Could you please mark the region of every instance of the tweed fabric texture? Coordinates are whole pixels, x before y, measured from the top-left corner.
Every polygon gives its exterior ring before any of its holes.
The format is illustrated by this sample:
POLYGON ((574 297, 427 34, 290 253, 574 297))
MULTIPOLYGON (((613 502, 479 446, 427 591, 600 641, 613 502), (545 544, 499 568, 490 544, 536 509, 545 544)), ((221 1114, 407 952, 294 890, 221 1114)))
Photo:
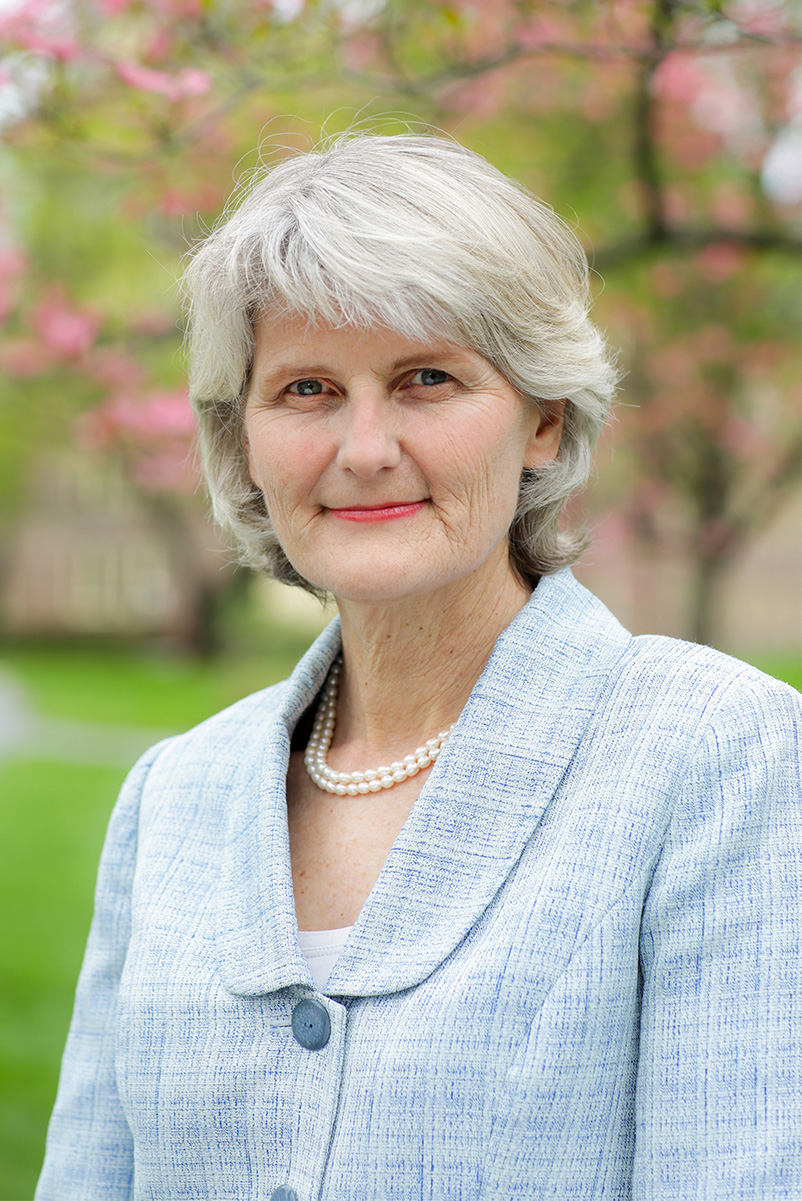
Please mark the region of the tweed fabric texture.
POLYGON ((660 637, 633 637, 565 570, 541 581, 528 604, 502 635, 320 993, 298 946, 289 861, 285 783, 292 730, 319 690, 341 642, 336 621, 322 634, 287 681, 249 698, 148 753, 130 774, 112 818, 99 873, 94 915, 36 1201, 266 1201, 278 1186, 291 1186, 301 1201, 487 1201, 545 1198, 636 1201, 802 1197, 801 697, 791 689, 713 650, 660 637), (305 1050, 288 1025, 294 1004, 309 996, 327 1007, 332 1035, 323 1050, 305 1050))

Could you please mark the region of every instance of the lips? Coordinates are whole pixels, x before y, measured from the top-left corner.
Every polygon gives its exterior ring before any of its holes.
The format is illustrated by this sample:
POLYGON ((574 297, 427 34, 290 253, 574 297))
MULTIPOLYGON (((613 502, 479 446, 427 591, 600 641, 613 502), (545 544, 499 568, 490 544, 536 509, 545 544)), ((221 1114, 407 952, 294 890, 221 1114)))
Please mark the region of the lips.
POLYGON ((426 502, 420 500, 411 502, 404 501, 394 502, 386 502, 381 504, 365 506, 331 507, 326 510, 335 518, 348 521, 365 523, 392 520, 411 516, 420 511, 426 502))

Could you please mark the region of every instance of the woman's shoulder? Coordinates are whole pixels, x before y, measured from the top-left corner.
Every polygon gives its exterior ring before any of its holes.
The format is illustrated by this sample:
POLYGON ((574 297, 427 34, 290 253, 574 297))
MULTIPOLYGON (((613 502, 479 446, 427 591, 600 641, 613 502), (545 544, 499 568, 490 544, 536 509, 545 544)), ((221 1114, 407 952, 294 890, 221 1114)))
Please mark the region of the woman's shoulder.
POLYGON ((167 776, 178 770, 216 776, 235 771, 237 775, 261 750, 270 728, 281 711, 281 703, 288 684, 285 680, 248 695, 214 714, 184 732, 169 736, 147 750, 131 771, 129 779, 142 783, 167 776))
POLYGON ((540 645, 553 648, 547 665, 571 678, 572 697, 584 678, 590 681, 597 707, 620 708, 633 724, 666 720, 693 728, 714 711, 738 710, 799 715, 802 697, 796 690, 746 663, 711 647, 659 634, 630 634, 599 599, 582 586, 570 572, 565 570, 543 580, 536 591, 524 631, 525 638, 513 647, 519 658, 526 653, 533 633, 540 645))
POLYGON ((750 694, 776 700, 782 704, 802 700, 800 693, 788 684, 737 658, 709 646, 662 635, 647 634, 633 636, 623 659, 622 672, 637 680, 640 685, 671 689, 677 692, 700 692, 709 696, 729 694, 750 694))
POLYGON ((802 728, 802 695, 793 687, 736 658, 707 646, 658 635, 640 635, 632 638, 621 660, 610 689, 611 703, 632 708, 648 727, 678 732, 682 730, 693 739, 737 743, 754 735, 766 743, 776 738, 798 742, 802 728))
POLYGON ((272 718, 279 712, 290 681, 285 679, 243 697, 207 718, 178 737, 188 741, 203 741, 207 739, 228 738, 234 732, 241 729, 246 731, 255 724, 260 724, 272 718))

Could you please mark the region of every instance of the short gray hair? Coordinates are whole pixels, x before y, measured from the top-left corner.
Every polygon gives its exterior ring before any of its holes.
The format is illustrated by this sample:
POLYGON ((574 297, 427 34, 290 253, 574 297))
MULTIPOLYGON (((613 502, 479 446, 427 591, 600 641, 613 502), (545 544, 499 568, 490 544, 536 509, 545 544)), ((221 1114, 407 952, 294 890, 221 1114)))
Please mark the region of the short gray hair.
POLYGON ((615 363, 599 330, 591 323, 587 260, 577 237, 552 209, 470 150, 441 135, 345 135, 317 149, 284 159, 252 180, 242 200, 189 255, 184 280, 187 303, 190 397, 198 419, 200 449, 216 520, 235 535, 243 562, 317 594, 317 589, 290 565, 270 524, 262 495, 250 478, 244 443, 244 414, 254 353, 254 321, 271 307, 338 326, 382 326, 415 340, 443 337, 483 355, 529 401, 547 412, 550 402, 565 401, 564 429, 557 459, 544 467, 522 472, 517 510, 509 534, 511 565, 531 587, 539 576, 575 562, 588 543, 585 533, 560 529, 560 516, 568 497, 587 483, 593 452, 619 379, 615 363))

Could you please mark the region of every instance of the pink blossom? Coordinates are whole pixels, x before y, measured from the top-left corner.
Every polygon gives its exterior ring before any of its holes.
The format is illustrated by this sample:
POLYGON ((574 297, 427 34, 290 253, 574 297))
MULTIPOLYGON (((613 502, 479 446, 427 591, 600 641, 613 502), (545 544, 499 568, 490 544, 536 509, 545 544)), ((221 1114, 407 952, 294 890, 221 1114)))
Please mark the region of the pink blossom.
POLYGON ((49 36, 32 32, 21 36, 17 40, 23 48, 34 54, 44 58, 52 58, 61 62, 68 62, 73 61, 81 56, 81 47, 74 39, 67 37, 49 36))
MULTIPOLYGON (((201 11, 199 0, 145 0, 145 7, 149 8, 156 14, 170 20, 178 20, 189 17, 197 17, 201 11)), ((124 13, 133 6, 136 0, 96 0, 97 7, 106 14, 113 17, 124 13)))
POLYGON ((747 418, 732 418, 721 433, 720 439, 725 449, 734 454, 743 457, 752 456, 756 454, 764 454, 771 450, 771 443, 755 423, 747 418))
POLYGON ((90 308, 73 306, 63 296, 58 289, 53 289, 35 306, 30 315, 30 323, 47 348, 58 357, 69 359, 79 359, 86 355, 96 340, 100 325, 98 316, 90 308))
POLYGON ((496 71, 488 74, 479 79, 458 84, 449 89, 444 101, 452 111, 456 110, 486 119, 494 117, 503 107, 506 102, 507 92, 507 80, 502 72, 496 71))
POLYGON ((733 6, 728 12, 728 17, 736 23, 743 30, 751 34, 769 37, 777 37, 789 31, 789 11, 783 3, 766 3, 766 0, 750 0, 748 2, 733 6))
POLYGON ((6 281, 0 279, 0 324, 4 323, 8 317, 14 310, 16 303, 16 294, 14 289, 8 285, 6 281))
POLYGON ((77 436, 82 446, 96 451, 109 450, 122 451, 132 468, 135 479, 141 486, 155 490, 192 491, 197 482, 191 455, 191 439, 194 432, 194 420, 185 390, 154 390, 138 396, 124 393, 115 394, 82 417, 77 425, 77 436))
POLYGON ((544 17, 535 17, 516 31, 516 41, 523 49, 536 50, 548 45, 559 44, 565 37, 563 26, 552 18, 544 17))
POLYGON ((64 6, 51 0, 24 0, 0 16, 0 40, 10 43, 41 57, 54 58, 60 61, 70 61, 80 56, 81 48, 69 32, 68 17, 64 6))
POLYGON ((132 391, 141 385, 144 373, 140 364, 122 351, 106 348, 94 352, 88 366, 88 373, 97 383, 116 391, 132 391))
POLYGON ((26 266, 26 260, 24 254, 15 245, 0 246, 0 323, 5 321, 16 306, 18 295, 18 278, 26 266))
POLYGON ((749 220, 753 216, 754 201, 745 191, 733 184, 724 183, 715 189, 712 202, 712 209, 716 218, 721 222, 736 226, 749 220))
POLYGON ((20 248, 13 245, 0 246, 0 279, 7 280, 13 279, 24 271, 27 265, 26 256, 20 248))
POLYGON ((150 61, 167 59, 173 51, 175 40, 174 30, 163 27, 155 31, 147 43, 146 51, 144 56, 150 61))
POLYGON ((131 330, 139 334, 152 337, 159 337, 175 329, 175 315, 157 308, 148 308, 132 318, 129 324, 131 330))
POLYGON ((725 326, 717 323, 708 323, 701 327, 695 335, 694 340, 698 362, 724 362, 731 361, 735 353, 736 349, 733 332, 725 326))
POLYGON ((118 77, 123 83, 140 90, 163 95, 169 102, 174 103, 186 98, 204 94, 211 85, 211 79, 206 72, 193 68, 183 68, 175 76, 165 72, 146 67, 134 61, 125 61, 116 63, 115 68, 118 77))
POLYGON ((682 191, 676 186, 668 186, 665 191, 666 213, 670 220, 677 222, 683 221, 688 219, 691 209, 688 199, 682 191))
POLYGON ((100 444, 122 438, 126 438, 144 446, 166 439, 187 439, 194 432, 194 420, 186 391, 154 391, 137 398, 125 393, 115 394, 87 415, 85 432, 100 444))
POLYGON ((352 70, 361 70, 368 67, 379 58, 381 51, 381 43, 376 35, 361 31, 348 39, 343 48, 343 53, 346 64, 352 70))
POLYGON ((133 0, 94 0, 101 12, 113 17, 121 14, 131 7, 133 0))
POLYGON ((636 488, 631 500, 631 506, 633 513, 637 515, 646 514, 653 516, 659 513, 663 508, 666 502, 666 486, 664 481, 654 478, 646 478, 636 488))
POLYGON ((766 339, 750 345, 744 359, 744 369, 753 375, 758 376, 774 373, 786 352, 786 348, 781 342, 766 339))
POLYGON ((52 357, 40 343, 32 339, 19 338, 11 340, 6 340, 0 353, 0 366, 12 376, 26 378, 38 375, 48 370, 52 364, 52 357))
POLYGON ((202 12, 201 0, 149 0, 150 7, 156 12, 171 20, 177 20, 198 17, 202 12))
POLYGON ((117 76, 123 83, 141 90, 163 94, 173 93, 176 85, 172 76, 167 73, 151 69, 133 61, 117 62, 115 69, 117 76))
POLYGON ((152 436, 165 437, 190 437, 194 432, 195 427, 194 418, 186 391, 153 392, 146 399, 142 407, 142 430, 152 436))
POLYGON ((694 99, 692 109, 694 117, 703 128, 726 135, 754 135, 759 132, 760 124, 754 96, 750 95, 730 76, 719 71, 716 78, 710 78, 694 99))
POLYGON ((198 481, 193 459, 186 447, 172 445, 147 454, 136 461, 133 470, 134 477, 139 486, 149 491, 164 491, 188 493, 194 492, 198 481))
POLYGON ((90 448, 98 449, 118 440, 122 431, 128 431, 135 409, 133 402, 126 396, 114 396, 81 417, 78 423, 78 433, 81 444, 90 448))
POLYGON ((745 253, 743 247, 731 243, 721 242, 706 247, 700 252, 697 258, 705 276, 714 282, 723 282, 730 278, 743 263, 745 253))
POLYGON ((652 80, 652 88, 656 95, 686 104, 693 100, 707 85, 707 78, 699 63, 687 53, 675 51, 662 60, 655 71, 652 80))
POLYGON ((607 551, 620 547, 628 543, 631 533, 630 529, 623 515, 618 512, 612 512, 603 515, 600 520, 594 521, 594 543, 602 547, 607 551))
POLYGON ((158 209, 165 217, 179 217, 185 214, 196 210, 196 206, 184 191, 176 187, 166 187, 160 193, 157 200, 158 209))
POLYGON ((650 269, 649 274, 654 293, 662 298, 669 299, 678 295, 682 288, 682 281, 681 276, 673 264, 663 261, 658 261, 650 269))
POLYGON ((177 81, 183 97, 193 97, 205 94, 211 86, 211 79, 208 73, 202 70, 195 68, 186 67, 179 71, 177 81))

